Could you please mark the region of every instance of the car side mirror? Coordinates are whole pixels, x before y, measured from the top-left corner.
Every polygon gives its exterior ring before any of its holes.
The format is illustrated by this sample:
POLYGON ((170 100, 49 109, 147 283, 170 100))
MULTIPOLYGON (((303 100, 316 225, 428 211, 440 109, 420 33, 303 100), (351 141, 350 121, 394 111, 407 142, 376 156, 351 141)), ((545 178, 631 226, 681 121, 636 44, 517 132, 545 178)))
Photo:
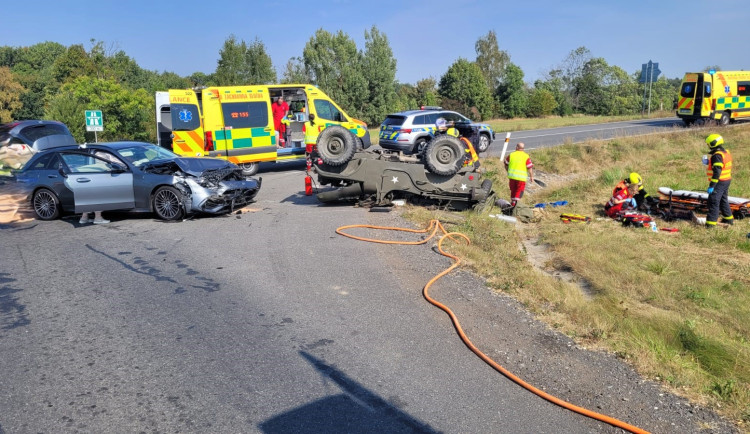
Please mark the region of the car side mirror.
POLYGON ((61 163, 58 167, 58 172, 63 178, 67 178, 68 175, 67 174, 61 163))
POLYGON ((114 173, 122 173, 126 172, 126 168, 121 165, 122 164, 116 163, 109 163, 110 170, 114 173))
POLYGON ((311 125, 314 125, 315 115, 311 113, 310 113, 308 117, 311 125))

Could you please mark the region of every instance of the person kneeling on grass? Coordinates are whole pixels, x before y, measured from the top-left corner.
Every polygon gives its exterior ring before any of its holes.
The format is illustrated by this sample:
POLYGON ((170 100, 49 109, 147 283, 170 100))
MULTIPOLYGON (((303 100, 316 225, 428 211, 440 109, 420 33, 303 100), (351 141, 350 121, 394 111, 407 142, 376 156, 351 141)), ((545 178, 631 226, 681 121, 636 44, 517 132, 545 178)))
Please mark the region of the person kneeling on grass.
POLYGON ((626 189, 616 189, 613 195, 607 203, 604 208, 607 215, 612 218, 617 218, 620 211, 633 210, 637 209, 637 202, 633 195, 637 192, 638 186, 637 184, 627 184, 626 189))

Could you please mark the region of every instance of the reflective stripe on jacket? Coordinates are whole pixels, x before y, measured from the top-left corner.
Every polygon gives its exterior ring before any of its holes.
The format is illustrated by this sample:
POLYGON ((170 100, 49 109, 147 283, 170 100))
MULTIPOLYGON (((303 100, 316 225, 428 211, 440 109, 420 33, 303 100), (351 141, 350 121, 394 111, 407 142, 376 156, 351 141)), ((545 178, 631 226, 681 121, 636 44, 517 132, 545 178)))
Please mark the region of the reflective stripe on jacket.
POLYGON ((508 178, 519 181, 527 181, 528 177, 527 162, 530 158, 528 154, 520 150, 516 150, 509 155, 508 172, 508 178))
POLYGON ((731 180, 732 163, 732 159, 731 155, 728 151, 724 150, 719 150, 714 154, 718 154, 722 157, 723 163, 716 162, 707 166, 707 175, 710 182, 725 181, 731 180), (713 167, 719 165, 722 169, 720 175, 718 179, 713 179, 713 167))

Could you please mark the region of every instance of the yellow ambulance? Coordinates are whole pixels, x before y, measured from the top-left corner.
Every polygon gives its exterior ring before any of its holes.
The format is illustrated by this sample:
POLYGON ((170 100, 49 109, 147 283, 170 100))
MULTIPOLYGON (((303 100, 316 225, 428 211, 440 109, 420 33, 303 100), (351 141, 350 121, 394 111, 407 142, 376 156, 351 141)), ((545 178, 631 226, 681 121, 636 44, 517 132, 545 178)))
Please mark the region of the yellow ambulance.
POLYGON ((688 126, 695 122, 702 123, 708 120, 715 120, 721 125, 726 125, 732 121, 745 118, 750 120, 750 71, 711 71, 703 73, 685 73, 680 89, 676 113, 688 126))
POLYGON ((258 172, 260 162, 304 159, 310 146, 315 145, 320 132, 329 126, 339 125, 350 131, 359 148, 369 148, 370 137, 365 123, 351 117, 323 92, 312 84, 280 84, 278 85, 214 86, 200 89, 174 89, 155 93, 158 144, 184 156, 207 156, 226 159, 242 167, 245 175, 253 175, 258 172), (274 106, 277 98, 282 98, 289 107, 282 123, 285 127, 277 128, 274 121, 274 106))

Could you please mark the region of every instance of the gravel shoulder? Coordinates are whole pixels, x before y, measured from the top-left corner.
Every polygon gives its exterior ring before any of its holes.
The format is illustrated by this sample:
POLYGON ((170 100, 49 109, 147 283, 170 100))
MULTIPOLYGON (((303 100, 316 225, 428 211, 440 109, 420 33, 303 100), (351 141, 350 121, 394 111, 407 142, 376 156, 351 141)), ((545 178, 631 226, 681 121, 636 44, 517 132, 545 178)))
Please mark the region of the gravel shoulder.
MULTIPOLYGON (((573 340, 534 318, 523 306, 510 296, 495 292, 487 287, 483 279, 465 270, 459 269, 439 280, 430 290, 430 296, 453 309, 468 336, 480 350, 518 377, 544 391, 573 404, 620 420, 652 432, 671 433, 728 433, 741 432, 739 428, 713 411, 695 404, 664 389, 658 383, 644 379, 629 366, 615 355, 580 347, 573 340)), ((419 246, 403 246, 381 245, 379 259, 390 265, 404 282, 420 292, 427 281, 438 272, 452 263, 436 251, 436 242, 431 241, 427 244, 419 246)), ((375 225, 405 227, 414 227, 400 217, 397 208, 389 212, 370 212, 370 223, 375 225)), ((389 232, 385 235, 374 233, 370 236, 414 240, 413 236, 389 232)), ((619 429, 602 423, 602 432, 623 432, 619 429)), ((518 393, 531 393, 518 386, 518 393)), ((445 314, 445 322, 450 324, 450 318, 445 314)))

